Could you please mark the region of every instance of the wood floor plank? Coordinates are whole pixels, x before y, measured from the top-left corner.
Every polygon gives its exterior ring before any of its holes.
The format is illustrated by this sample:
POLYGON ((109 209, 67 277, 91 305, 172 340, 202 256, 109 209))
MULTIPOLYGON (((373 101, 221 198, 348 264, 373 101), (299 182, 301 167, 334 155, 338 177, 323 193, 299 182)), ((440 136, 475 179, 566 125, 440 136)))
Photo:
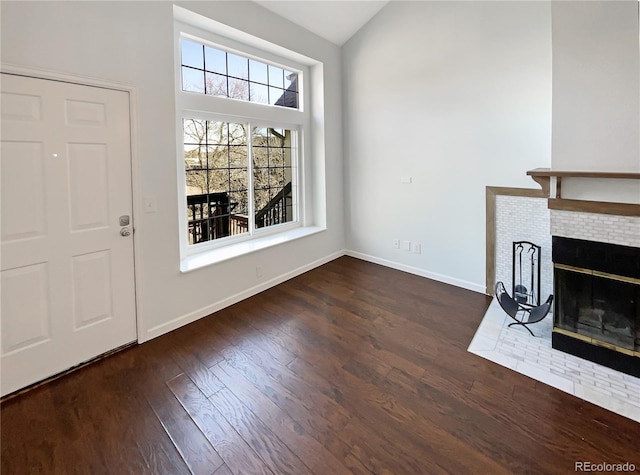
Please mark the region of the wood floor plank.
MULTIPOLYGON (((239 372, 273 402, 307 430, 313 432, 321 443, 328 447, 335 439, 335 435, 348 422, 349 416, 339 407, 325 407, 323 412, 317 411, 305 397, 305 393, 289 389, 283 386, 260 367, 256 365, 248 358, 239 351, 233 358, 226 358, 229 365, 239 372)), ((324 396, 318 392, 317 397, 324 396)))
POLYGON ((167 339, 158 339, 136 353, 135 372, 130 379, 137 382, 129 390, 138 391, 145 397, 167 434, 189 468, 194 475, 205 474, 209 475, 217 468, 223 466, 223 461, 197 426, 167 386, 166 382, 183 373, 181 368, 177 365, 166 345, 167 339))
MULTIPOLYGON (((276 364, 285 366, 296 357, 285 347, 269 337, 257 329, 254 332, 254 328, 248 321, 246 326, 252 329, 251 338, 246 338, 240 339, 234 343, 235 346, 243 348, 247 350, 256 352, 255 358, 265 358, 276 364)), ((234 308, 223 318, 217 319, 216 322, 226 328, 228 331, 242 321, 241 313, 234 308)))
POLYGON ((261 415, 262 422, 283 441, 290 447, 296 447, 301 458, 316 475, 321 475, 328 472, 337 475, 349 473, 343 464, 327 448, 313 437, 318 434, 308 430, 293 419, 289 412, 284 411, 258 388, 251 383, 241 372, 237 370, 227 362, 223 361, 211 369, 232 392, 242 398, 251 410, 261 415))
POLYGON ((229 390, 225 388, 208 398, 218 410, 244 439, 260 456, 265 463, 277 474, 302 475, 312 473, 309 469, 262 421, 229 390))
POLYGON ((418 473, 441 474, 448 472, 431 464, 426 464, 412 453, 416 448, 395 441, 391 444, 385 442, 388 434, 384 431, 377 431, 373 428, 359 421, 354 420, 349 423, 340 434, 341 439, 350 445, 350 451, 346 458, 356 460, 369 471, 374 474, 409 474, 418 473))
POLYGON ((193 344, 192 349, 193 354, 207 367, 211 366, 222 359, 219 352, 233 343, 229 337, 211 330, 211 325, 215 319, 203 318, 179 330, 185 330, 185 333, 193 344))
POLYGON ((149 402, 161 423, 192 473, 196 475, 209 475, 214 470, 222 466, 224 462, 189 415, 175 398, 169 388, 159 388, 154 392, 154 396, 149 398, 149 402))
MULTIPOLYGON (((329 362, 320 370, 322 374, 335 385, 341 396, 340 403, 360 420, 371 427, 382 427, 386 437, 414 450, 422 449, 422 453, 416 459, 421 461, 427 471, 440 471, 448 467, 457 473, 463 473, 474 467, 482 473, 507 473, 496 463, 479 452, 474 451, 470 445, 462 442, 444 428, 439 426, 409 407, 393 395, 379 389, 364 378, 362 372, 357 376, 352 375, 341 368, 333 366, 329 362), (349 391, 354 391, 366 397, 361 397, 356 401, 349 397, 349 391), (405 431, 406 427, 410 427, 411 431, 405 431), (460 456, 462 449, 465 457, 460 456)), ((297 372, 308 372, 316 369, 299 359, 290 366, 297 372)), ((448 412, 449 417, 456 417, 454 413, 448 412)))
MULTIPOLYGON (((493 442, 489 445, 480 434, 485 430, 489 431, 512 430, 514 438, 519 435, 517 429, 511 427, 507 424, 502 424, 490 416, 485 415, 483 411, 464 405, 459 405, 445 393, 440 392, 436 389, 428 385, 422 385, 417 381, 412 384, 418 385, 417 399, 412 397, 416 392, 410 381, 406 384, 396 384, 388 378, 384 379, 379 377, 375 372, 369 371, 361 364, 350 367, 347 371, 377 388, 390 397, 392 401, 403 401, 405 404, 389 404, 386 399, 382 406, 398 420, 428 419, 430 424, 434 423, 437 427, 442 428, 446 427, 446 432, 454 432, 456 440, 448 440, 447 445, 452 449, 456 447, 460 450, 467 446, 466 455, 490 453, 489 459, 479 456, 480 460, 470 461, 469 466, 481 466, 482 462, 490 464, 501 457, 515 455, 529 467, 535 467, 536 461, 528 459, 528 453, 524 450, 515 453, 510 450, 510 441, 493 442)), ((496 473, 498 468, 489 466, 485 468, 492 473, 496 473)), ((428 431, 434 432, 433 428, 428 431)), ((420 427, 420 423, 415 426, 420 427)))
POLYGON ((245 373, 250 374, 254 377, 261 377, 266 380, 271 379, 278 392, 285 395, 290 401, 297 401, 309 411, 321 416, 338 428, 345 425, 350 418, 349 414, 339 405, 316 388, 307 384, 305 380, 301 378, 286 366, 280 365, 268 359, 255 358, 255 348, 248 351, 243 346, 238 352, 226 354, 226 361, 237 368, 241 368, 245 373))
POLYGON ((191 333, 185 330, 180 333, 176 341, 176 344, 171 346, 170 353, 176 363, 191 379, 205 395, 207 398, 224 387, 218 379, 211 373, 206 365, 197 357, 196 352, 199 344, 191 338, 191 333))
MULTIPOLYGON (((135 363, 135 353, 130 350, 123 350, 119 359, 107 358, 99 362, 106 369, 101 374, 97 371, 89 372, 95 378, 94 392, 88 394, 93 404, 90 412, 95 420, 101 417, 108 417, 115 430, 112 438, 114 445, 114 452, 122 454, 124 446, 131 444, 136 447, 146 464, 144 473, 155 473, 189 474, 189 470, 176 447, 167 436, 148 402, 142 393, 136 389, 133 378, 129 377, 129 371, 136 372, 135 363), (118 435, 124 426, 126 436, 118 435), (130 417, 131 413, 136 415, 135 420, 130 417), (100 401, 100 396, 105 397, 104 401, 100 401)), ((96 430, 96 437, 104 437, 107 433, 103 424, 96 430)), ((125 460, 122 465, 129 465, 131 460, 125 460)), ((100 369, 97 365, 92 370, 100 369)), ((84 387, 79 389, 84 394, 84 387)))
MULTIPOLYGON (((447 374, 437 375, 432 372, 418 379, 393 371, 385 376, 375 373, 375 357, 351 362, 343 367, 349 372, 402 400, 407 401, 412 410, 428 416, 431 420, 439 420, 440 424, 447 423, 450 430, 454 429, 458 438, 465 440, 466 444, 486 452, 496 451, 491 458, 497 458, 508 452, 498 444, 491 443, 489 448, 482 445, 487 442, 477 435, 482 430, 505 430, 508 426, 515 437, 524 437, 520 426, 513 426, 511 420, 499 418, 496 421, 496 415, 487 409, 485 401, 479 403, 473 398, 467 386, 456 386, 449 381, 447 374), (466 401, 464 405, 457 405, 458 400, 466 401), (436 407, 438 411, 432 412, 430 406, 436 407), (457 417, 450 417, 450 413, 455 413, 457 417)), ((548 463, 552 463, 552 454, 547 453, 545 459, 548 463)), ((518 456, 524 462, 527 458, 526 452, 518 456)), ((514 405, 514 401, 507 397, 509 407, 514 405)))
POLYGON ((638 445, 639 424, 467 352, 467 348, 491 300, 487 296, 353 258, 341 257, 198 321, 143 344, 129 348, 18 395, 4 399, 0 407, 0 472, 10 474, 204 474, 217 475, 303 473, 340 475, 466 473, 575 473, 575 461, 631 463, 640 468, 638 445))
MULTIPOLYGON (((66 410, 58 411, 52 397, 57 388, 52 389, 50 384, 30 391, 29 400, 19 397, 3 403, 2 408, 1 428, 2 434, 0 447, 2 451, 0 473, 16 474, 27 473, 78 473, 104 469, 103 460, 90 443, 84 444, 80 437, 80 426, 66 422, 71 418, 66 410), (72 464, 73 454, 77 449, 81 453, 88 453, 88 457, 80 457, 76 464, 72 464), (55 440, 65 440, 65 444, 56 444, 55 440), (41 434, 48 434, 44 438, 41 434)), ((118 467, 117 462, 113 466, 118 467)))
POLYGON ((231 471, 226 465, 223 465, 215 471, 212 475, 234 475, 231 471))
POLYGON ((168 382, 169 387, 222 458, 227 467, 235 474, 275 475, 238 433, 226 420, 192 381, 185 375, 180 375, 168 382))
POLYGON ((211 474, 213 470, 223 464, 222 460, 164 382, 168 379, 173 379, 174 375, 180 368, 176 370, 172 359, 161 360, 145 352, 140 352, 139 357, 136 362, 137 376, 134 380, 142 386, 131 388, 132 392, 138 390, 146 399, 174 445, 193 474, 211 474))
POLYGON ((87 441, 101 440, 101 444, 89 443, 88 449, 93 450, 98 456, 73 448, 73 456, 68 457, 68 464, 81 465, 84 457, 76 457, 81 452, 91 463, 98 464, 91 472, 162 473, 188 474, 189 470, 175 447, 165 433, 160 423, 145 399, 136 391, 131 391, 127 374, 133 365, 133 351, 125 350, 115 358, 106 358, 82 369, 74 378, 63 378, 54 382, 53 403, 59 409, 54 412, 61 419, 57 422, 64 427, 73 426, 77 434, 70 440, 76 440, 80 447, 87 445, 87 441))

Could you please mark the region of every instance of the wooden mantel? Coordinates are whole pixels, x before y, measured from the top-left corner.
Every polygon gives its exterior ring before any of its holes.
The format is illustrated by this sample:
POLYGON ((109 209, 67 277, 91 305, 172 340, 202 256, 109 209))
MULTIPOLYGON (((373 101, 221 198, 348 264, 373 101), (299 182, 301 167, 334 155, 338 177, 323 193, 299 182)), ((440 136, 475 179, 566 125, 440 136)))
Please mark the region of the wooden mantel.
POLYGON ((640 204, 618 203, 595 201, 566 199, 562 198, 562 177, 581 178, 608 179, 636 179, 640 180, 640 172, 612 172, 590 171, 575 171, 553 170, 546 168, 538 168, 526 172, 530 177, 540 185, 545 195, 549 197, 548 202, 549 209, 586 212, 627 216, 640 216, 640 204), (555 185, 554 196, 551 196, 551 184, 552 176, 555 180, 555 185))

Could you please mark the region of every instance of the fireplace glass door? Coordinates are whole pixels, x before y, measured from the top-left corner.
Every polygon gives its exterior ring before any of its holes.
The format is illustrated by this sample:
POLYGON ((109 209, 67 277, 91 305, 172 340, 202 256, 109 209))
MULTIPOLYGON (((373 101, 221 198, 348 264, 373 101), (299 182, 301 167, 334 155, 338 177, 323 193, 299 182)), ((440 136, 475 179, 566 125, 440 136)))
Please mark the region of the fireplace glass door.
POLYGON ((640 284, 623 277, 601 275, 588 271, 570 270, 556 265, 554 272, 556 299, 555 316, 555 325, 560 328, 569 331, 625 349, 638 351, 640 343, 640 284))

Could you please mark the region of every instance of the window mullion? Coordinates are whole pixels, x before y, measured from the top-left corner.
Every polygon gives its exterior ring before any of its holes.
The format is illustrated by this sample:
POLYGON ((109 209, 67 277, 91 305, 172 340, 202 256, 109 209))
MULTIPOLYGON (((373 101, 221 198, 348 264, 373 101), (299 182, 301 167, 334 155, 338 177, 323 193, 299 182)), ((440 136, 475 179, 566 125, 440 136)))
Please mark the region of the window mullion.
POLYGON ((252 142, 253 144, 252 123, 247 123, 247 159, 248 181, 247 179, 248 187, 247 195, 248 205, 248 228, 250 236, 254 234, 255 226, 254 218, 255 214, 254 205, 255 207, 254 192, 254 188, 253 157, 252 142))

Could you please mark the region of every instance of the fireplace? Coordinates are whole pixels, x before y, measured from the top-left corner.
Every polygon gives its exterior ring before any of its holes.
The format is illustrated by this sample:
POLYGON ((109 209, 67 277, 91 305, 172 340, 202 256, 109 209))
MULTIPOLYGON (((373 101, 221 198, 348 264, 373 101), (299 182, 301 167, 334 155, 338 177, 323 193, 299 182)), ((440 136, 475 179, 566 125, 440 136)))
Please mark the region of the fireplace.
MULTIPOLYGON (((542 188, 545 195, 550 196, 547 203, 551 213, 552 257, 554 268, 554 326, 552 334, 552 347, 640 378, 640 171, 604 171, 537 169, 527 172, 542 188)), ((628 169, 637 170, 637 163, 633 163, 628 169)))
POLYGON ((552 241, 552 251, 554 267, 554 291, 555 299, 552 347, 632 375, 640 378, 640 248, 555 236, 552 241))

